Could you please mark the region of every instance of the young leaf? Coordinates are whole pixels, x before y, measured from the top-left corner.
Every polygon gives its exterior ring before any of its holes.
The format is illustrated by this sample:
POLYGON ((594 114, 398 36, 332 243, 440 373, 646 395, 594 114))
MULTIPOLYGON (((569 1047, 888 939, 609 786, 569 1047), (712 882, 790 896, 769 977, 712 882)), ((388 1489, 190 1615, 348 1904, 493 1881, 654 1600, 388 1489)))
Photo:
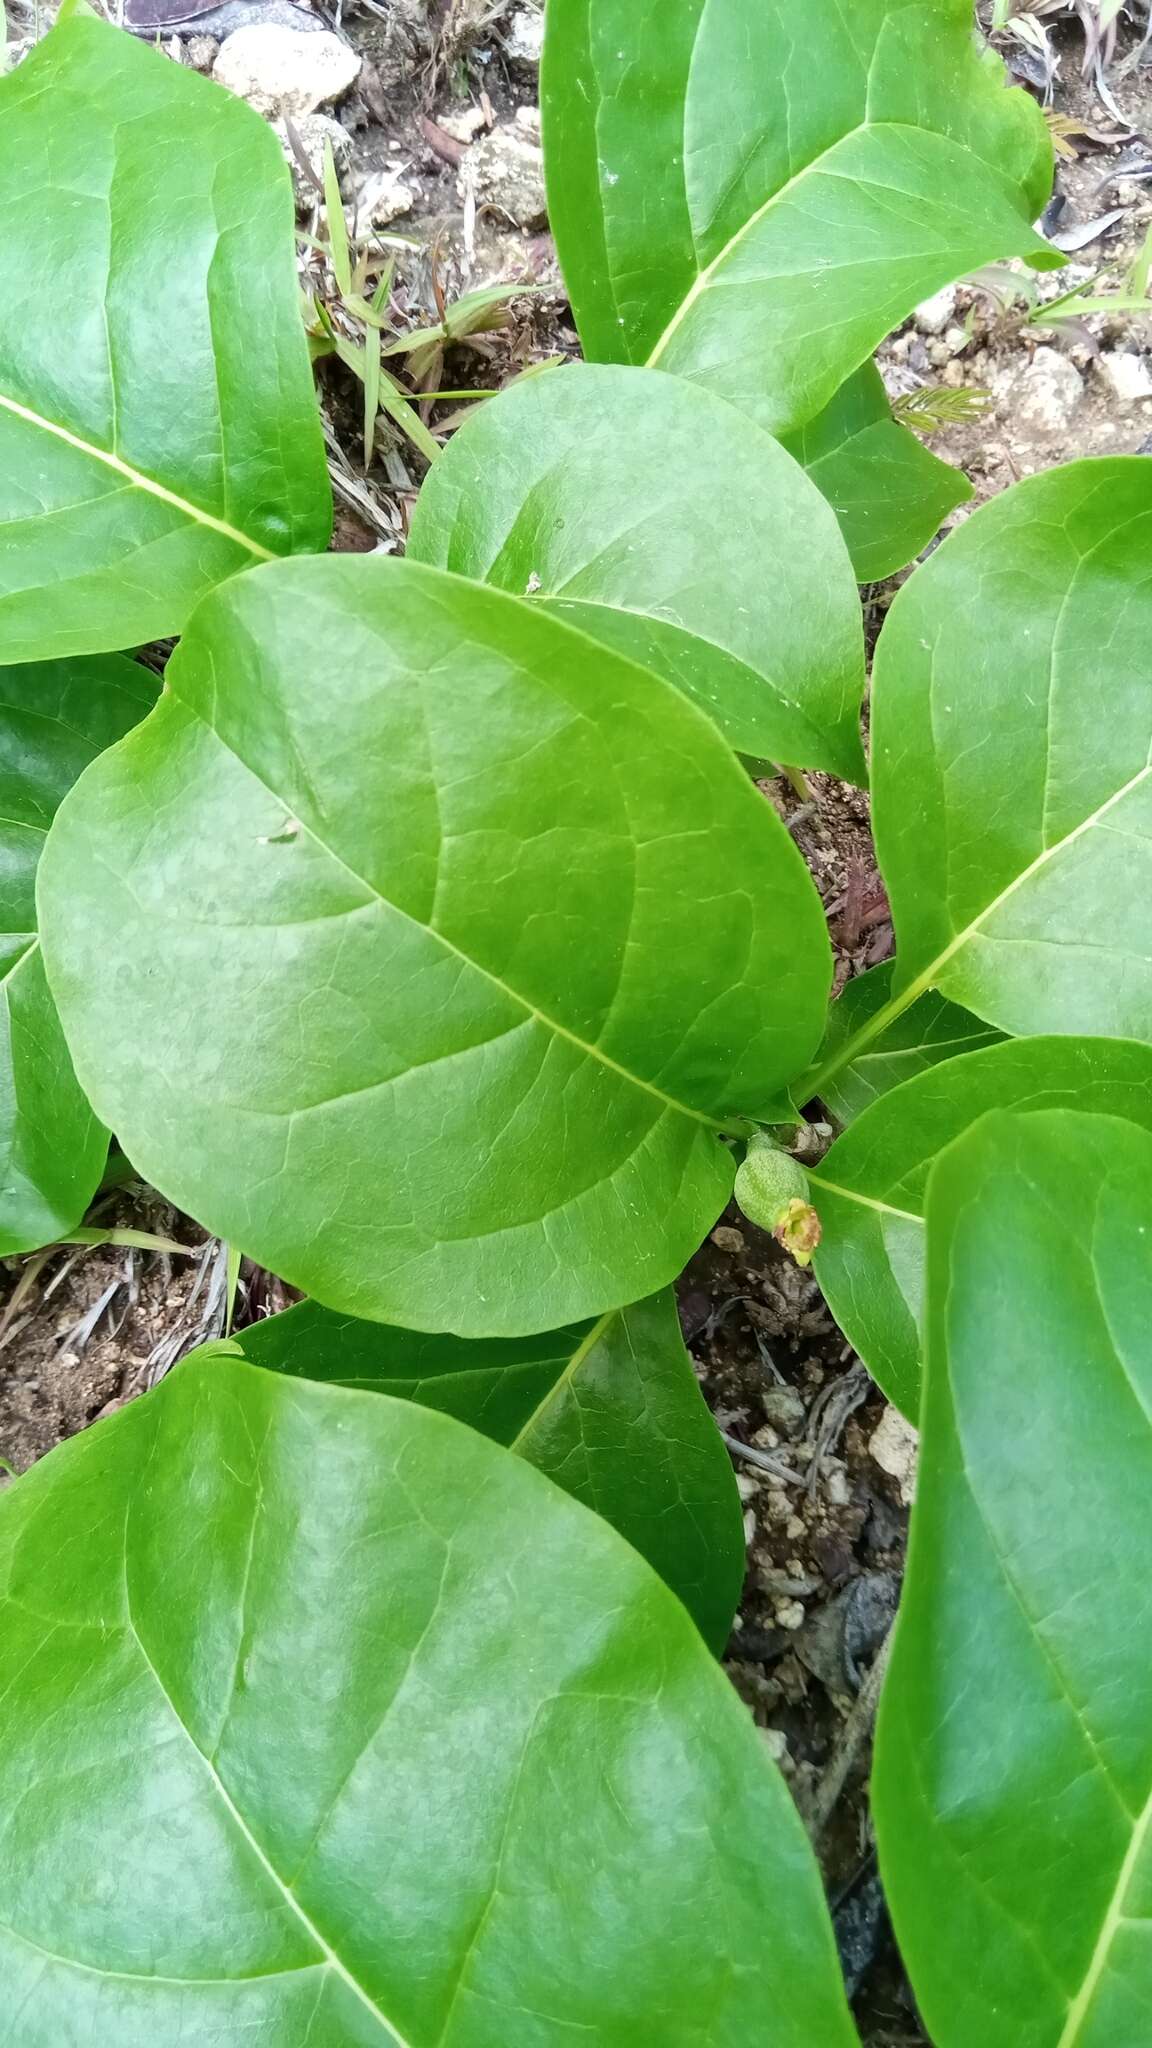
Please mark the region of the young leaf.
POLYGON ((1024 256, 1043 269, 1064 261, 1030 229, 1051 187, 1051 148, 1041 113, 1022 91, 1005 91, 999 61, 974 47, 969 0, 852 0, 708 0, 550 0, 542 82, 550 215, 587 357, 647 364, 691 377, 733 401, 771 431, 791 431, 822 410, 893 326, 930 292, 994 257, 1024 256))
POLYGON ((48 971, 84 1085, 140 1171, 189 1212, 331 1308, 474 1337, 546 1330, 639 1298, 672 1280, 728 1198, 734 1167, 719 1128, 766 1109, 819 1037, 831 969, 819 900, 792 841, 708 721, 679 692, 527 603, 408 561, 344 557, 268 566, 225 585, 203 604, 168 669, 165 697, 148 724, 94 770, 59 814, 40 875, 48 971))
POLYGON ((325 546, 331 514, 325 459, 297 300, 290 179, 273 134, 243 102, 85 11, 54 27, 0 89, 0 663, 116 648, 179 631, 198 596, 225 576, 272 555, 325 546))
MULTIPOLYGON (((876 654, 872 732, 876 838, 898 937, 897 1007, 931 986, 1008 1033, 1083 1032, 1152 1039, 1152 766, 1152 711, 1147 659, 1152 627, 1152 461, 1123 458, 1080 462, 1025 481, 976 513, 910 580, 892 606, 876 654)), ((890 1014, 881 1012, 868 1029, 882 1030, 890 1014)))
POLYGON ((555 604, 574 624, 652 667, 696 700, 738 751, 865 779, 858 718, 865 676, 862 622, 852 569, 829 507, 776 442, 711 394, 655 372, 607 366, 575 366, 518 383, 464 424, 424 485, 413 520, 409 552, 423 561, 555 604))
POLYGON ((525 1465, 448 1418, 411 1403, 261 1373, 216 1347, 179 1367, 158 1390, 52 1454, 0 1499, 3 1582, 0 1676, 6 1707, 0 1797, 9 1821, 0 1838, 5 1993, 26 2048, 83 2040, 130 2048, 256 2040, 285 2048, 497 2048, 497 2044, 657 2039, 668 2048, 746 2048, 750 2010, 777 2048, 854 2048, 816 1865, 789 1796, 748 1716, 677 1602, 616 1533, 525 1465))
POLYGON ((245 1356, 263 1368, 386 1393, 447 1412, 526 1459, 615 1526, 678 1594, 717 1654, 725 1647, 740 1594, 746 1560, 742 1512, 730 1461, 703 1399, 682 1341, 673 1297, 668 1294, 541 1337, 474 1343, 340 1317, 309 1302, 243 1330, 237 1340, 245 1356))
POLYGON ((950 512, 973 495, 967 477, 927 449, 916 435, 894 418, 876 363, 868 361, 848 379, 823 410, 799 430, 781 437, 784 446, 804 468, 837 515, 859 582, 879 581, 901 569, 925 547, 950 512))
POLYGON ((0 953, 0 1255, 30 1251, 76 1228, 100 1183, 108 1139, 79 1087, 45 978, 37 933, 34 878, 45 836, 58 804, 86 766, 146 715, 158 695, 159 681, 139 665, 115 656, 0 668, 0 953))
MULTIPOLYGON (((998 1042, 1002 1035, 965 1010, 930 991, 890 1019, 879 1037, 869 1040, 848 1066, 837 1064, 842 1050, 862 1040, 873 1019, 890 1005, 894 963, 889 960, 851 979, 830 1007, 825 1035, 816 1060, 816 1071, 829 1074, 820 1091, 823 1104, 843 1124, 849 1123, 880 1096, 931 1067, 962 1054, 998 1042)), ((804 1083, 796 1091, 798 1100, 804 1100, 804 1083)))
POLYGON ((891 1400, 915 1421, 918 1414, 924 1272, 924 1203, 929 1172, 937 1156, 986 1113, 1076 1108, 1127 1118, 1152 1130, 1152 1046, 1107 1039, 1039 1038, 1006 1042, 947 1061, 892 1090, 857 1118, 808 1179, 824 1230, 814 1267, 833 1314, 891 1400))
POLYGON ((929 1185, 928 1365, 920 1481, 906 1585, 879 1725, 873 1798, 885 1888, 928 2033, 938 2048, 1113 2048, 1145 2041, 1152 1994, 1149 1875, 1152 1871, 1152 1702, 1142 1604, 1152 1576, 1152 1266, 1152 1137, 1128 1123, 1067 1112, 986 1120, 944 1156, 929 1185))

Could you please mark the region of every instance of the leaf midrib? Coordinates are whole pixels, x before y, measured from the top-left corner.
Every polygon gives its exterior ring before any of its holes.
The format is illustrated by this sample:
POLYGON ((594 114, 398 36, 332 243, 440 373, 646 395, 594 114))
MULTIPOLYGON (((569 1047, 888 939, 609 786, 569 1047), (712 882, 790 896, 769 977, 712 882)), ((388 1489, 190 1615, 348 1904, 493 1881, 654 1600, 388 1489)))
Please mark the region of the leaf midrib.
POLYGON ((834 1182, 814 1171, 809 1171, 808 1178, 811 1186, 884 1215, 923 1226, 924 1218, 922 1214, 901 1209, 879 1198, 871 1197, 861 1192, 834 1182))
POLYGON ((942 970, 979 934, 988 920, 1047 865, 1101 823, 1108 813, 1152 776, 1152 759, 1065 836, 1044 847, 950 942, 899 994, 894 997, 822 1067, 813 1070, 797 1084, 796 1100, 809 1100, 818 1096, 829 1080, 861 1055, 915 1001, 935 988, 942 970))
MULTIPOLYGON (((836 138, 835 142, 803 166, 773 192, 766 201, 747 218, 708 264, 700 270, 646 359, 646 367, 656 367, 661 356, 686 318, 690 309, 711 285, 716 272, 728 260, 732 253, 770 211, 787 197, 797 185, 817 171, 831 153, 845 142, 877 126, 893 126, 910 124, 876 123, 865 118, 836 138)), ((930 132, 913 128, 914 133, 930 132)))
POLYGON ((174 509, 191 522, 207 527, 260 560, 271 561, 279 559, 274 553, 236 527, 201 508, 137 469, 117 455, 0 392, 0 408, 64 443, 89 458, 99 462, 127 481, 130 486, 156 498, 174 509))
POLYGON ((609 1325, 625 1311, 613 1308, 597 1320, 568 1358, 552 1384, 507 1446, 510 1451, 520 1454, 531 1434, 551 1407, 570 1386, 579 1370, 603 1336, 609 1325))
POLYGON ((317 1963, 325 1965, 341 1980, 384 2030, 395 2048, 414 2048, 387 2017, 335 1951, 277 1871, 233 1800, 211 1759, 196 1741, 156 1667, 137 1627, 131 1605, 128 1571, 125 1567, 124 1584, 125 1615, 127 1626, 152 1677, 176 1724, 203 1765, 221 1802, 243 1838, 293 1916, 315 1944, 318 1951, 317 1963))
MULTIPOLYGON (((313 826, 297 818, 300 828, 325 855, 385 910, 423 934, 514 1002, 532 1019, 576 1047, 585 1056, 594 1059, 631 1086, 661 1102, 665 1113, 670 1110, 716 1133, 724 1130, 724 1120, 695 1110, 616 1062, 599 1048, 560 1023, 443 934, 396 904, 344 859, 313 826)), ((201 712, 184 697, 175 698, 262 787, 291 814, 292 808, 280 792, 237 750, 201 712)))

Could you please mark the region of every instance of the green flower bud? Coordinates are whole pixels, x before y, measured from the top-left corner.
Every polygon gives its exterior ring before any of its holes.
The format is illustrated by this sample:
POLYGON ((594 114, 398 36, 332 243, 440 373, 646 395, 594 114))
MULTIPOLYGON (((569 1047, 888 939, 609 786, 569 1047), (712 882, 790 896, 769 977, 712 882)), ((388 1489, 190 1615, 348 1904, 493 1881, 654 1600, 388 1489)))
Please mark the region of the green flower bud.
POLYGON ((817 1212, 808 1201, 809 1185, 803 1166, 764 1135, 751 1138, 745 1159, 736 1174, 735 1195, 738 1204, 750 1221, 771 1233, 802 1267, 808 1265, 820 1240, 821 1226, 817 1212))

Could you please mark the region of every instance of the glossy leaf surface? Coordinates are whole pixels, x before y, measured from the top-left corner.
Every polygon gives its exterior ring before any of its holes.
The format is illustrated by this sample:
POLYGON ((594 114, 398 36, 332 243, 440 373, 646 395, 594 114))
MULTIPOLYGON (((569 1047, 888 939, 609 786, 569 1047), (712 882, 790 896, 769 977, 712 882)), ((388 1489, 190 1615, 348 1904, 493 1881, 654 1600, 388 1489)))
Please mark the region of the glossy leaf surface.
POLYGON ((667 1293, 584 1324, 533 1338, 470 1343, 337 1316, 309 1302, 244 1329, 236 1338, 246 1358, 266 1368, 413 1400, 454 1416, 523 1457, 607 1520, 646 1558, 692 1613, 706 1639, 719 1654, 728 1639, 746 1567, 742 1512, 730 1461, 704 1401, 682 1341, 674 1299, 667 1293))
POLYGON ((792 430, 815 416, 919 299, 991 258, 1024 257, 1045 268, 1062 260, 1030 230, 1051 182, 1051 153, 1039 111, 1021 91, 1006 91, 999 61, 976 50, 968 0, 853 0, 761 0, 550 0, 542 86, 551 219, 587 357, 653 365, 704 382, 772 431, 792 430))
POLYGON ((414 1404, 262 1373, 214 1348, 178 1368, 157 1391, 54 1453, 0 1500, 0 1681, 5 1691, 0 1868, 6 1997, 26 2048, 83 2040, 130 2048, 264 2041, 287 2048, 493 2048, 657 2038, 669 2048, 744 2048, 752 2031, 774 2048, 850 2048, 854 2040, 815 1864, 793 1806, 753 1724, 678 1603, 616 1533, 522 1462, 451 1420, 414 1404))
POLYGON ((885 1888, 929 2036, 938 2048, 1118 2048, 1146 2040, 1152 1993, 1152 1695, 1143 1612, 1152 1573, 1152 1136, 1111 1118, 1061 1113, 988 1119, 945 1155, 930 1184, 928 1370, 919 1486, 907 1577, 879 1725, 873 1798, 885 1888))
POLYGON ((1036 1112, 1066 1107, 1126 1118, 1152 1131, 1152 1047, 1118 1040, 1035 1039, 1006 1042, 949 1060, 886 1094, 852 1124, 809 1178, 825 1231, 814 1266, 833 1314, 891 1400, 914 1421, 918 1415, 924 1280, 924 1207, 930 1169, 941 1152, 988 1112, 1036 1112))
POLYGON ((819 1038, 831 963, 819 900, 793 843, 706 718, 669 686, 524 602, 410 562, 344 557, 264 567, 220 589, 202 606, 167 671, 167 693, 148 725, 90 773, 61 812, 41 870, 41 910, 49 972, 82 1080, 140 1171, 189 1212, 332 1308, 477 1337, 548 1329, 642 1297, 676 1275, 729 1196, 734 1164, 717 1126, 767 1106, 819 1038))
POLYGON ((868 360, 847 381, 819 415, 781 441, 833 506, 859 582, 880 581, 906 565, 926 546, 949 513, 972 496, 972 488, 964 474, 939 458, 894 416, 876 363, 868 360))
POLYGON ((86 766, 148 713, 157 696, 159 681, 139 665, 115 656, 0 668, 0 1015, 0 1255, 29 1251, 76 1227, 101 1180, 108 1138, 79 1087, 44 973, 37 933, 34 880, 44 839, 58 804, 86 766))
POLYGON ((1147 652, 1152 641, 1152 462, 1143 457, 1082 462, 1026 480, 971 517, 908 582, 892 607, 877 650, 872 704, 875 839, 895 920, 901 999, 931 986, 1008 1033, 1088 1032, 1152 1040, 1152 693, 1147 652))
POLYGON ((862 624, 853 571, 828 505, 776 442, 711 394, 655 372, 584 364, 519 382, 467 421, 430 473, 417 504, 408 552, 421 560, 560 607, 568 621, 664 675, 711 716, 736 750, 865 780, 858 719, 865 675, 862 624))
POLYGON ((0 85, 0 663, 116 648, 179 631, 197 598, 215 582, 270 555, 326 546, 331 511, 325 458, 298 304, 290 179, 275 138, 249 106, 87 12, 56 27, 0 85))
POLYGON ((997 1042, 1002 1035, 968 1012, 930 991, 920 997, 907 1009, 893 1015, 879 1037, 869 1040, 848 1065, 838 1064, 840 1057, 890 1004, 894 963, 889 960, 851 979, 830 1007, 826 1031, 816 1062, 816 1071, 827 1070, 830 1077, 821 1088, 821 1099, 833 1116, 846 1125, 877 1099, 899 1084, 955 1056, 997 1042))

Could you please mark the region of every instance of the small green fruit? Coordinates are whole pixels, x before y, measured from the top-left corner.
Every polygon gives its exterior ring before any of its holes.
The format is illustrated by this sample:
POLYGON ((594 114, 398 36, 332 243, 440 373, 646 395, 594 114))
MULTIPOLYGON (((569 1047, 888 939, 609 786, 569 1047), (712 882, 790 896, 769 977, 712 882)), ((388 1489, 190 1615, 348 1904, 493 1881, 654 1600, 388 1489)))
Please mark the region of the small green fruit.
POLYGON ((750 1221, 771 1232, 800 1265, 807 1266, 820 1239, 821 1229, 818 1214, 808 1201, 809 1181, 802 1166, 765 1136, 757 1135, 750 1140, 746 1156, 737 1173, 734 1192, 738 1204, 750 1221))

